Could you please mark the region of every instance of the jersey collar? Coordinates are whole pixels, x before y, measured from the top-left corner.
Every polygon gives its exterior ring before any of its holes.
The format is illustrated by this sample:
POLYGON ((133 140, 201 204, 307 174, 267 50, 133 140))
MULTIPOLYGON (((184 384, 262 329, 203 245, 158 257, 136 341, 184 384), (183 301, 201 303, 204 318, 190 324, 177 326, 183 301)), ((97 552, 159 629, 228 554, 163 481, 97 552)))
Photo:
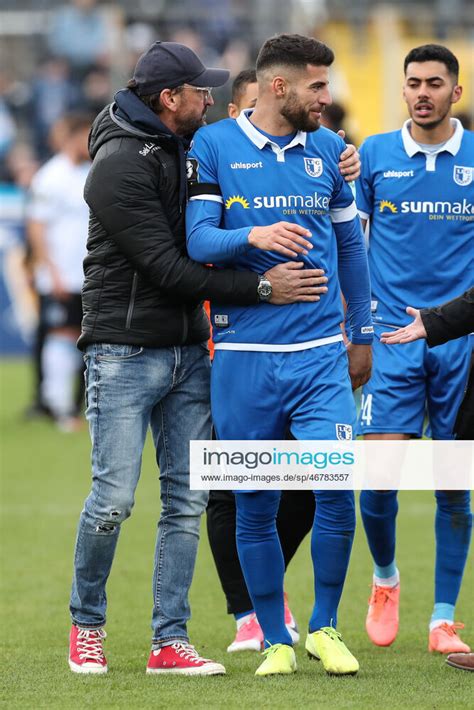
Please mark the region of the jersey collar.
POLYGON ((277 147, 279 151, 284 151, 296 146, 301 144, 304 148, 306 144, 307 133, 302 131, 298 131, 290 143, 282 149, 268 137, 263 134, 250 122, 249 118, 253 110, 254 109, 244 109, 236 119, 239 126, 252 143, 258 147, 261 150, 268 144, 273 147, 277 147))
MULTIPOLYGON (((458 153, 461 143, 463 137, 464 129, 460 121, 455 118, 451 118, 451 125, 454 126, 455 130, 452 136, 442 147, 439 152, 447 151, 454 156, 458 153)), ((401 131, 403 144, 406 152, 409 157, 413 157, 416 153, 423 152, 417 142, 415 142, 410 133, 409 128, 411 124, 411 119, 408 119, 404 124, 401 131)))

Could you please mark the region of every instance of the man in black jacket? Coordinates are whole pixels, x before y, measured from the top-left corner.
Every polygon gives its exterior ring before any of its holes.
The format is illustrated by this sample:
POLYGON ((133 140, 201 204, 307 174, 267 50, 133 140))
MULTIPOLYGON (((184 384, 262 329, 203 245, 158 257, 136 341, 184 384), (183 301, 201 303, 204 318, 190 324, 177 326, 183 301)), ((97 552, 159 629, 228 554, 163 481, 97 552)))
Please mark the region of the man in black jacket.
MULTIPOLYGON (((85 188, 85 198, 91 210, 83 292, 84 317, 78 346, 85 352, 87 412, 92 441, 93 486, 80 518, 75 555, 75 567, 70 606, 72 621, 69 666, 76 673, 106 673, 107 665, 103 650, 106 603, 105 588, 112 564, 121 524, 130 515, 140 472, 142 451, 148 426, 151 426, 160 472, 162 510, 158 528, 153 585, 153 645, 147 668, 149 673, 224 674, 224 666, 200 657, 188 640, 186 624, 190 614, 188 600, 198 542, 200 517, 207 503, 207 492, 189 490, 189 440, 210 438, 208 322, 200 301, 208 299, 247 305, 269 300, 277 305, 300 301, 317 301, 326 290, 323 271, 300 269, 302 263, 281 264, 264 275, 208 268, 191 261, 186 254, 184 218, 186 191, 185 139, 203 124, 206 110, 212 104, 211 87, 226 83, 228 71, 205 68, 193 51, 180 44, 156 42, 138 62, 133 79, 98 116, 91 131, 89 147, 93 163, 85 188)), ((301 253, 306 242, 299 226, 282 222, 289 241, 301 253)))
MULTIPOLYGON (((433 347, 468 334, 474 331, 474 287, 469 289, 457 298, 447 302, 440 306, 420 310, 407 306, 407 313, 414 318, 413 322, 406 327, 382 334, 381 341, 388 344, 408 343, 420 339, 426 339, 428 347, 433 347)), ((471 361, 471 369, 463 400, 458 411, 453 431, 457 439, 470 440, 474 438, 474 363, 471 361)))

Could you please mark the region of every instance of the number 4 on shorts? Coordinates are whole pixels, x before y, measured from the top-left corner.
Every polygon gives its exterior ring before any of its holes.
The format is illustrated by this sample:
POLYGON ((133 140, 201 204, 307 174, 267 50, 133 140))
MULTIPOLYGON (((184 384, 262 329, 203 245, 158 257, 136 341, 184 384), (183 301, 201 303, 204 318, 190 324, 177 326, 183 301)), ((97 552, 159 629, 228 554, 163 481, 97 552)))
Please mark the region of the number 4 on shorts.
POLYGON ((367 395, 362 395, 361 404, 361 420, 366 426, 370 426, 372 421, 372 401, 373 395, 369 394, 367 395))

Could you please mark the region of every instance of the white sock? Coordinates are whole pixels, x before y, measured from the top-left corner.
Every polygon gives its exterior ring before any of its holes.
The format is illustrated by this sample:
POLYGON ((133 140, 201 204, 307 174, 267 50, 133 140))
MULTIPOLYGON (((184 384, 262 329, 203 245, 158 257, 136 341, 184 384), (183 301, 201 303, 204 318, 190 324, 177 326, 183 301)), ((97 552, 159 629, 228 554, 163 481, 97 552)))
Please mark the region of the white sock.
POLYGON ((394 587, 398 585, 400 581, 400 575, 397 567, 395 574, 387 578, 383 578, 373 575, 373 581, 375 585, 389 587, 394 587))
POLYGON ((240 629, 244 624, 249 622, 254 614, 254 612, 250 612, 250 613, 236 620, 237 628, 237 630, 241 630, 240 629))
POLYGON ((71 415, 74 409, 74 387, 76 374, 81 366, 81 354, 77 349, 74 340, 69 337, 52 333, 46 337, 42 355, 43 378, 42 383, 42 398, 50 408, 54 416, 63 417, 71 415))

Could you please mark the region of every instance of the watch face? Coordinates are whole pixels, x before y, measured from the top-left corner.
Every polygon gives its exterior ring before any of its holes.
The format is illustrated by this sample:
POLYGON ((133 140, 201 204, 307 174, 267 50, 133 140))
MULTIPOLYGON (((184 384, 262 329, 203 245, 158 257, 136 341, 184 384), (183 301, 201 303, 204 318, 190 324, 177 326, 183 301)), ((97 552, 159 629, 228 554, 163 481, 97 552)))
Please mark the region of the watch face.
POLYGON ((261 280, 258 286, 258 293, 260 297, 264 299, 267 298, 271 297, 272 293, 272 287, 270 282, 265 280, 261 280))

